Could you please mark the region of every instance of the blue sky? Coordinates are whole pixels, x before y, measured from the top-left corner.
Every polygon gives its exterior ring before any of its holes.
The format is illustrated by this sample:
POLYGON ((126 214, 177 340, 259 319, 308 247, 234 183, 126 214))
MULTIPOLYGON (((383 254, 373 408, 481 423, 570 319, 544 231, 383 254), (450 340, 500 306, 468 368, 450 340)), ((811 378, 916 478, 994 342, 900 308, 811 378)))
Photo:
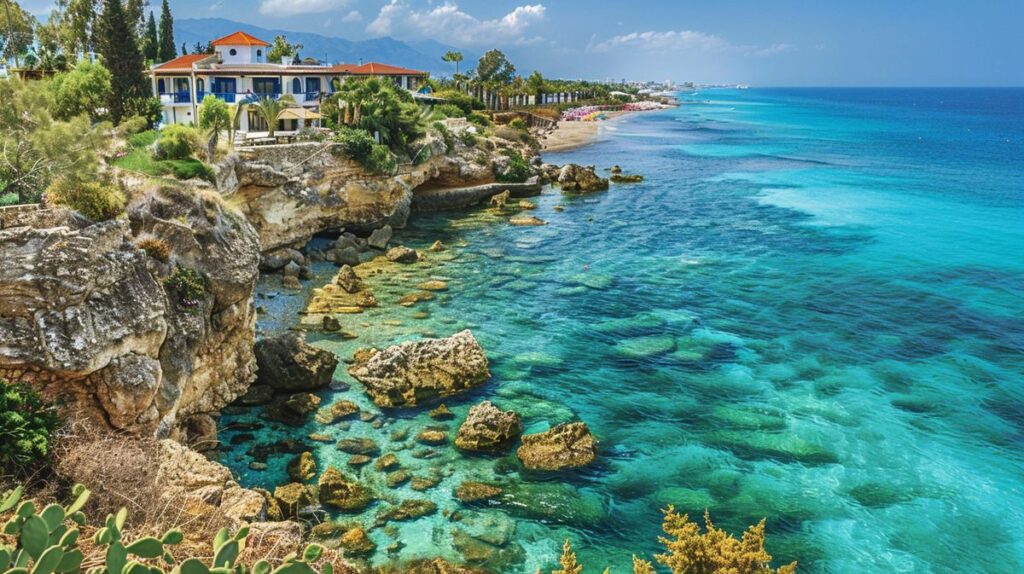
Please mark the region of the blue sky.
MULTIPOLYGON (((733 0, 618 0, 613 2, 586 0, 170 0, 175 17, 223 17, 266 27, 298 30, 356 39, 388 35, 401 39, 433 39, 479 53, 495 46, 504 50, 522 72, 539 68, 545 75, 567 77, 693 80, 699 82, 740 82, 761 85, 1024 85, 1024 0, 865 0, 855 1, 733 0)), ((22 0, 33 12, 44 12, 52 0, 22 0)))

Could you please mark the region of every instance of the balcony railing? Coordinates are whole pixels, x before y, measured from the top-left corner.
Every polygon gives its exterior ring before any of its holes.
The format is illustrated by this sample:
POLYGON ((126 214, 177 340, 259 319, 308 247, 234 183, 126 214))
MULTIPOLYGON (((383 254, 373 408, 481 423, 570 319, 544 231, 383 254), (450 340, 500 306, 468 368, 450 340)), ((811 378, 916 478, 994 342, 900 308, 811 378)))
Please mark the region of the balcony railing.
POLYGON ((160 94, 161 103, 167 104, 180 103, 191 103, 190 92, 186 91, 180 91, 178 92, 164 93, 160 94))

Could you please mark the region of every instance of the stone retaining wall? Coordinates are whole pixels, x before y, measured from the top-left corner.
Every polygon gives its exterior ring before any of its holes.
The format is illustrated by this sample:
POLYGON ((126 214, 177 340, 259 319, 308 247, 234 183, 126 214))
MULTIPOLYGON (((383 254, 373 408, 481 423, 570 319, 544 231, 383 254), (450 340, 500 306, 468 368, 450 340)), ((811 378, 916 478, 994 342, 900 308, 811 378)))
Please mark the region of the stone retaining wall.
POLYGON ((414 192, 411 209, 415 212, 427 212, 463 208, 478 204, 506 190, 510 191, 512 197, 526 197, 535 196, 541 193, 542 186, 536 178, 532 178, 527 183, 492 183, 469 187, 451 188, 441 188, 414 192))

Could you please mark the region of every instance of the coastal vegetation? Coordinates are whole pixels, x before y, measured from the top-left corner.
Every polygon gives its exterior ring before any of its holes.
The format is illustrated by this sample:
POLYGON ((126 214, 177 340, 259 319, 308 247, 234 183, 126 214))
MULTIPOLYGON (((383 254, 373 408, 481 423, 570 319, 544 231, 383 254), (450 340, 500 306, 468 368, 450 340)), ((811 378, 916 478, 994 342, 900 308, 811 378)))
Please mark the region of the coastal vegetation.
MULTIPOLYGON (((48 461, 51 455, 51 436, 59 427, 60 421, 55 408, 44 401, 33 387, 26 383, 10 383, 0 378, 0 468, 15 475, 26 474, 48 461)), ((0 571, 5 568, 0 564, 0 571)))

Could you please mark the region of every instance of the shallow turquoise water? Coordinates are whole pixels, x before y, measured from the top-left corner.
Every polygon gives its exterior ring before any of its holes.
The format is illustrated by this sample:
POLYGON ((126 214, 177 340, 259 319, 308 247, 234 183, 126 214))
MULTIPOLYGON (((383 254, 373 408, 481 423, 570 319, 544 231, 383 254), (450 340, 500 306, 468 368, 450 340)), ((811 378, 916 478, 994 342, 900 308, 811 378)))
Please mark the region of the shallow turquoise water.
MULTIPOLYGON (((418 474, 436 473, 443 481, 426 493, 387 489, 371 467, 359 476, 394 498, 429 497, 447 511, 460 508, 450 491, 465 478, 493 478, 528 485, 531 498, 559 501, 545 517, 535 508, 475 509, 459 524, 440 514, 401 525, 398 537, 408 544, 399 557, 459 555, 452 545, 452 528, 509 533, 507 572, 533 572, 554 562, 562 538, 570 537, 590 570, 629 571, 630 555, 656 552, 660 507, 670 503, 697 515, 707 507, 719 525, 734 530, 767 517, 770 550, 780 562, 799 559, 801 572, 1024 572, 1024 90, 723 90, 685 96, 687 105, 666 112, 638 114, 605 125, 599 145, 545 158, 555 163, 616 164, 647 177, 643 184, 615 186, 608 192, 576 199, 546 191, 534 213, 551 225, 526 229, 445 214, 417 217, 398 240, 421 249, 438 239, 457 247, 430 274, 450 281, 451 290, 412 309, 386 307, 342 320, 356 341, 316 340, 345 358, 356 348, 472 328, 491 358, 494 379, 475 393, 448 402, 459 417, 447 425, 453 431, 469 406, 486 397, 523 413, 528 433, 575 417, 587 422, 602 442, 601 463, 586 471, 558 476, 527 475, 506 459, 463 456, 448 447, 428 461, 388 435, 396 428, 418 429, 435 423, 422 411, 386 413, 382 429, 357 421, 334 436, 372 436, 418 474)), ((224 455, 248 485, 280 482, 287 456, 272 458, 267 472, 251 472, 242 446, 224 455)), ((299 300, 278 297, 264 328, 284 327, 299 300)), ((259 441, 325 431, 313 423, 300 430, 267 427, 259 441)), ((355 382, 339 369, 350 390, 325 393, 371 406, 355 382)), ((321 466, 347 459, 330 444, 316 447, 321 466)), ((380 562, 393 533, 373 530, 380 562)))

